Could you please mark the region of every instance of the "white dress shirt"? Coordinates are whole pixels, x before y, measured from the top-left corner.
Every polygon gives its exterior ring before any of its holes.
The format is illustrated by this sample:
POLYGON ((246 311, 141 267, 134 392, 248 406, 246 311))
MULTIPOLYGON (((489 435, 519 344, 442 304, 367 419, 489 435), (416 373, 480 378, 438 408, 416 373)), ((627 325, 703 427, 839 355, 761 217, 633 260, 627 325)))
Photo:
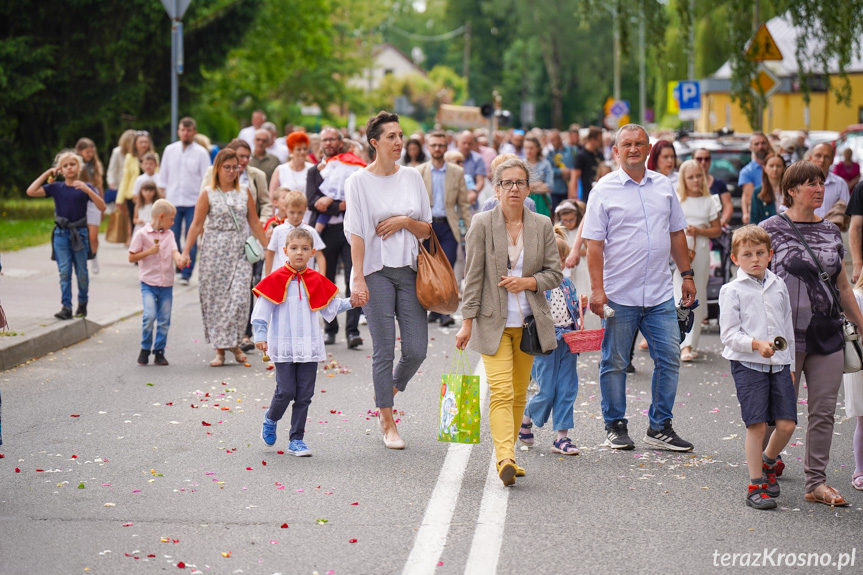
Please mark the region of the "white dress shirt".
POLYGON ((166 199, 175 206, 190 207, 195 205, 201 190, 201 183, 210 165, 210 159, 209 152, 202 146, 194 142, 185 147, 180 140, 167 146, 164 151, 160 170, 157 175, 157 186, 164 189, 166 199))
POLYGON ((783 280, 770 270, 766 270, 763 285, 739 268, 737 278, 721 288, 719 297, 720 319, 720 338, 725 347, 722 354, 726 359, 765 365, 778 366, 790 365, 792 372, 795 368, 795 342, 789 293, 783 280), (757 352, 752 350, 753 339, 771 341, 779 335, 787 340, 788 346, 784 351, 776 351, 772 357, 764 358, 757 352))
MULTIPOLYGON (((266 249, 275 253, 272 270, 275 270, 283 266, 287 263, 287 257, 284 250, 286 243, 288 233, 296 227, 286 221, 274 229, 269 243, 266 249)), ((301 224, 299 227, 303 228, 311 234, 313 241, 313 248, 317 251, 323 250, 326 246, 317 231, 312 227, 306 224, 301 224)), ((312 269, 318 272, 316 259, 312 256, 307 265, 312 269)))
POLYGON ((837 201, 842 201, 847 205, 850 199, 850 192, 846 181, 832 172, 828 172, 824 184, 825 188, 823 202, 821 206, 815 210, 815 214, 823 219, 837 201))
POLYGON ((668 264, 671 249, 670 234, 684 229, 687 223, 676 194, 668 178, 657 172, 647 169, 641 183, 636 183, 624 170, 620 169, 603 177, 592 190, 588 201, 582 237, 591 240, 604 241, 604 290, 609 300, 621 305, 643 307, 657 306, 673 297, 672 274, 668 264))

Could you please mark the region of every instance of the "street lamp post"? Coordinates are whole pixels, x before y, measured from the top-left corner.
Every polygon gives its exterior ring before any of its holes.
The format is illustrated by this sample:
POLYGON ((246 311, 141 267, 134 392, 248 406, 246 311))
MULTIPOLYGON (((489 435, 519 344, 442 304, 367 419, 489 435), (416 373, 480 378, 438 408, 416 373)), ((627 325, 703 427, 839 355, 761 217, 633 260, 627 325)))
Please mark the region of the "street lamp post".
POLYGON ((184 69, 182 17, 192 0, 161 0, 164 7, 172 23, 171 30, 171 142, 177 141, 178 109, 178 76, 182 74, 184 69))

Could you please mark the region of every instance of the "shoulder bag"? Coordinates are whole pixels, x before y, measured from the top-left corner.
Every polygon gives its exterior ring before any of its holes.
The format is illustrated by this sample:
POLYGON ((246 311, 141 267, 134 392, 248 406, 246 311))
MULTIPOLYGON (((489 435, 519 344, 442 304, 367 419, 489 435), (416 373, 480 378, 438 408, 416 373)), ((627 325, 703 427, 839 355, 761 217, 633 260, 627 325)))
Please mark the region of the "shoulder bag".
POLYGON ((839 295, 831 282, 829 276, 824 270, 820 262, 796 226, 784 212, 781 216, 787 222, 798 239, 806 249, 818 267, 819 277, 828 287, 843 323, 844 349, 844 360, 843 373, 855 373, 863 370, 863 349, 861 349, 859 332, 856 325, 847 320, 840 302, 839 295))
MULTIPOLYGON (((254 264, 262 260, 264 256, 262 247, 260 243, 254 235, 250 235, 245 241, 244 246, 245 255, 250 264, 254 264)), ((220 189, 218 191, 220 192, 229 210, 236 227, 237 231, 241 231, 239 225, 231 205, 228 201, 227 195, 220 189)))
POLYGON ((418 239, 417 271, 416 288, 418 301, 426 310, 441 314, 449 315, 455 312, 459 306, 458 285, 453 270, 432 229, 429 241, 430 250, 426 250, 422 242, 418 239))
MULTIPOLYGON (((518 301, 518 293, 516 293, 517 304, 522 318, 522 336, 519 347, 522 352, 534 356, 540 356, 552 354, 554 350, 544 351, 541 346, 538 330, 533 313, 525 317, 518 301)), ((507 264, 508 272, 512 273, 512 266, 508 255, 507 257, 507 264)))

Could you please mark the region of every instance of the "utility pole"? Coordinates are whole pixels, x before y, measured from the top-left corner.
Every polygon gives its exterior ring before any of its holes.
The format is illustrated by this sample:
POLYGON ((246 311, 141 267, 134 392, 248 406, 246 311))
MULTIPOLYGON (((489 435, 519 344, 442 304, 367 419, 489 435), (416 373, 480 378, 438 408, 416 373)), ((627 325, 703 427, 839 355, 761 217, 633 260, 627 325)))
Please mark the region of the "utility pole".
POLYGON ((177 141, 178 116, 178 87, 179 81, 178 76, 182 74, 184 69, 183 42, 183 31, 182 18, 192 0, 162 0, 163 5, 172 23, 171 30, 171 142, 177 141))
POLYGON ((465 81, 467 90, 467 95, 469 95, 469 83, 471 38, 471 23, 468 21, 465 25, 463 61, 463 77, 465 81))
POLYGON ((639 25, 638 34, 639 56, 639 99, 640 119, 641 125, 646 125, 647 121, 646 116, 646 64, 645 41, 644 9, 643 4, 643 0, 639 0, 638 9, 638 15, 639 25))
POLYGON ((613 97, 615 101, 620 101, 621 96, 620 77, 620 16, 617 4, 612 8, 613 28, 613 89, 613 97))
POLYGON ((695 0, 689 0, 689 14, 690 18, 689 27, 689 42, 688 75, 688 80, 695 80, 695 21, 696 23, 695 14, 695 0))

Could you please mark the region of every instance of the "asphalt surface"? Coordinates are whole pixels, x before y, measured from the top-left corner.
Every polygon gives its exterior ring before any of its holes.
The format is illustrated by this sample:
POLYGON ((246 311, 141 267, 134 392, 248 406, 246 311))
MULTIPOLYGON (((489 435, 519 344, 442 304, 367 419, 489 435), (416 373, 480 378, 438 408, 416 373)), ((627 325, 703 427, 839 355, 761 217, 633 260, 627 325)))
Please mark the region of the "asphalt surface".
POLYGON ((492 448, 486 421, 478 446, 451 446, 436 441, 440 374, 449 372, 455 330, 430 329, 429 357, 405 393, 396 397, 400 430, 409 447, 402 452, 385 450, 373 413, 370 339, 358 350, 347 350, 342 334, 330 349, 336 368, 321 366, 305 438, 315 455, 302 459, 286 454, 288 425, 282 423, 276 447, 265 447, 260 438, 261 421, 275 384, 259 353, 250 354, 248 367, 228 361, 223 369, 206 366, 213 354, 203 340, 196 289, 176 294, 166 367, 136 366, 141 318, 120 321, 88 340, 0 374, 3 409, 0 478, 0 574, 175 572, 181 561, 187 572, 264 574, 493 573, 703 573, 739 570, 743 558, 722 554, 747 553, 750 565, 766 551, 768 572, 833 572, 844 561, 842 572, 861 572, 863 553, 860 537, 863 495, 851 489, 853 421, 845 421, 840 393, 829 480, 853 505, 840 510, 803 501, 802 462, 806 403, 800 403, 800 426, 786 451, 779 510, 760 512, 744 506, 747 478, 743 450, 744 429, 727 364, 720 356, 716 332, 703 336, 704 357, 682 368, 674 428, 697 446, 693 454, 679 454, 649 449, 642 443, 650 394, 649 355, 636 351, 637 374, 629 379, 630 428, 637 450, 617 453, 604 447, 597 379, 598 353, 582 356, 573 437, 582 454, 567 458, 548 451, 555 434, 549 426, 537 431, 537 446, 516 455, 529 474, 507 490, 489 472, 492 448), (777 554, 830 553, 825 566, 787 566, 777 554))

